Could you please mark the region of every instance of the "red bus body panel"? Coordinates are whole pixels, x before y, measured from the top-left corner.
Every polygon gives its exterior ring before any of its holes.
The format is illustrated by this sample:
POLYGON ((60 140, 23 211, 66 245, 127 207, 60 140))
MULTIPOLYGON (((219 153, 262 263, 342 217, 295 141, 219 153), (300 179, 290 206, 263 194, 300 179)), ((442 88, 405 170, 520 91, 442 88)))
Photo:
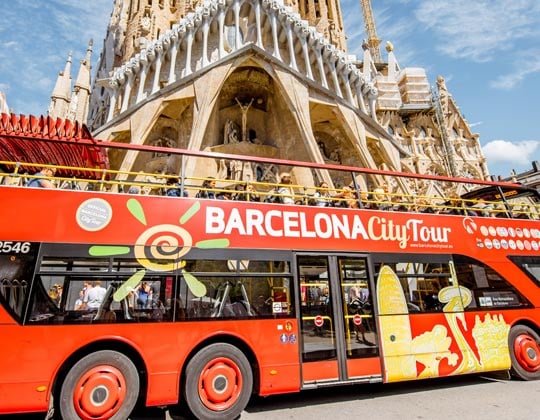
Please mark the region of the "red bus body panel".
MULTIPOLYGON (((4 412, 31 411, 43 411, 47 409, 50 387, 58 370, 69 356, 90 343, 108 339, 124 341, 137 350, 143 358, 148 375, 147 405, 162 405, 173 404, 178 401, 182 362, 199 343, 209 337, 223 334, 237 337, 255 350, 260 369, 261 395, 297 391, 300 387, 298 345, 289 343, 281 344, 280 339, 286 320, 247 320, 242 322, 216 321, 191 323, 187 322, 147 324, 52 326, 2 326, 3 334, 10 339, 4 339, 0 353, 4 359, 0 385, 0 406, 4 412)), ((293 327, 291 331, 297 331, 296 321, 292 320, 293 327)))
MULTIPOLYGON (((510 278, 525 276, 505 258, 513 253, 521 255, 538 255, 540 240, 538 227, 531 229, 531 221, 345 209, 322 209, 317 207, 262 204, 149 196, 131 196, 123 194, 0 187, 0 230, 3 240, 20 241, 124 245, 139 244, 148 228, 164 225, 182 226, 195 247, 203 241, 227 239, 229 248, 307 250, 311 251, 440 253, 472 255, 510 278), (135 202, 141 210, 137 219, 132 210, 135 202), (506 246, 511 239, 518 249, 506 246), (510 238, 509 230, 517 234, 510 238)), ((164 405, 178 402, 181 365, 192 349, 209 337, 226 335, 238 338, 255 353, 259 369, 261 395, 296 391, 302 388, 299 344, 280 341, 285 322, 293 323, 290 332, 300 336, 298 324, 295 319, 186 322, 143 324, 28 326, 19 325, 0 307, 0 322, 2 330, 0 388, 0 411, 7 412, 47 410, 50 388, 58 371, 67 358, 79 349, 96 341, 111 339, 124 341, 138 351, 144 362, 148 375, 147 405, 164 405)), ((318 362, 303 365, 303 379, 314 381, 338 378, 336 363, 318 362)), ((381 359, 347 360, 350 377, 381 375, 381 359)), ((413 337, 432 329, 435 323, 448 325, 444 314, 409 315, 413 337)), ((538 310, 503 310, 505 322, 511 325, 518 319, 527 319, 540 326, 538 310)), ((531 281, 519 281, 514 285, 537 309, 540 305, 538 287, 531 281)), ((459 326, 466 343, 472 343, 470 327, 479 315, 483 320, 487 312, 467 312, 459 326)), ((449 348, 458 358, 451 363, 440 361, 440 375, 451 375, 464 356, 456 346, 449 348)))

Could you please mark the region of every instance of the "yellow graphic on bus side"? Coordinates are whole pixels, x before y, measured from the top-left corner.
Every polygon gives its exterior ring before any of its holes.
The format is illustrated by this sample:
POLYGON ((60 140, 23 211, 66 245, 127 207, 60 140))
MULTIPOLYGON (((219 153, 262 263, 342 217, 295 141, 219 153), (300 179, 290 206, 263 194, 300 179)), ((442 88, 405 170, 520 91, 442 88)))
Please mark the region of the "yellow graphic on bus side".
MULTIPOLYGON (((184 270, 185 263, 182 259, 194 246, 198 248, 225 248, 229 246, 229 240, 225 238, 202 240, 194 244, 190 232, 185 228, 175 224, 159 224, 145 228, 133 245, 133 250, 135 257, 144 268, 156 272, 171 271, 181 269, 186 284, 195 297, 203 297, 206 293, 206 286, 194 276, 184 270)), ((95 256, 109 256, 124 255, 130 252, 130 247, 108 246, 97 245, 89 247, 89 254, 95 256)), ((138 199, 131 198, 126 201, 126 207, 139 223, 145 226, 149 225, 144 210, 138 199)), ((144 269, 138 271, 119 288, 114 298, 121 300, 129 293, 128 288, 132 283, 137 284, 144 276, 146 272, 144 269)), ((200 209, 200 203, 196 202, 179 218, 179 223, 182 225, 189 221, 200 209)))
POLYGON ((445 325, 437 324, 431 329, 413 338, 406 299, 398 277, 391 267, 382 265, 377 282, 377 299, 385 381, 390 382, 441 376, 439 368, 441 361, 446 359, 448 366, 457 366, 450 373, 451 375, 472 372, 508 369, 511 363, 508 345, 508 337, 510 326, 505 322, 502 314, 494 315, 487 313, 483 322, 478 314, 475 318, 475 324, 472 330, 472 334, 479 358, 461 331, 468 330, 463 310, 472 302, 472 294, 469 289, 458 285, 455 276, 453 281, 454 285, 441 289, 437 298, 444 304, 443 310, 452 336, 448 336, 448 330, 445 325), (458 366, 459 355, 450 351, 453 342, 460 349, 461 361, 458 366), (417 363, 423 367, 418 374, 417 363))

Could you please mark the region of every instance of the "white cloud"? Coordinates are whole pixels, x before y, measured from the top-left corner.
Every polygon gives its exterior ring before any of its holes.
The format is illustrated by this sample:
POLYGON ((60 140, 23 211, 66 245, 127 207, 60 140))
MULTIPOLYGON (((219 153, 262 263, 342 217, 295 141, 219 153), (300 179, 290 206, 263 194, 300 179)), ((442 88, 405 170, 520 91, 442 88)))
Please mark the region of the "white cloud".
POLYGON ((469 127, 472 128, 483 124, 483 121, 477 121, 479 122, 469 123, 469 127))
POLYGON ((490 82, 490 86, 498 89, 509 90, 520 84, 528 75, 535 73, 540 72, 540 51, 535 51, 529 56, 519 60, 514 63, 514 71, 511 73, 499 76, 498 78, 490 82))
POLYGON ((527 165, 534 160, 533 155, 535 151, 540 150, 540 140, 528 140, 516 142, 512 142, 507 140, 492 140, 482 147, 483 152, 489 164, 490 163, 502 163, 515 164, 520 166, 527 165))
POLYGON ((437 49, 443 53, 454 58, 464 58, 479 62, 489 61, 501 52, 511 52, 515 47, 517 42, 524 40, 535 42, 540 34, 538 22, 540 18, 540 3, 536 0, 514 0, 510 2, 506 0, 456 0, 452 1, 442 0, 421 0, 415 12, 416 18, 424 25, 435 33, 439 43, 437 49))

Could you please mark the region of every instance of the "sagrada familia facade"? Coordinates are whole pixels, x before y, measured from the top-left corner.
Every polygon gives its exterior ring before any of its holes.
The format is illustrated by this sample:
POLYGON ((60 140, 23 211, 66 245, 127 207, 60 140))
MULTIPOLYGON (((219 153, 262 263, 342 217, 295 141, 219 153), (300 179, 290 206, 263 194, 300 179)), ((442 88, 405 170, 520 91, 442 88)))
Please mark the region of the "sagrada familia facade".
MULTIPOLYGON (((483 179, 490 177, 477 135, 473 133, 440 76, 432 89, 424 68, 401 68, 391 45, 387 42, 385 58, 381 57, 369 0, 361 0, 367 35, 360 58, 348 53, 339 0, 115 0, 95 75, 92 84, 90 62, 93 46, 91 42, 75 82, 71 89, 71 56, 60 74, 51 99, 49 116, 85 121, 95 137, 107 141, 153 145, 354 166, 424 174, 483 179)), ((184 169, 192 176, 275 182, 281 167, 216 161, 212 166, 192 158, 184 169)), ((181 162, 166 155, 151 155, 129 151, 110 155, 111 166, 122 171, 179 174, 181 162)), ((350 182, 336 174, 294 169, 294 184, 314 185, 323 180, 337 187, 350 182)), ((442 193, 431 183, 402 184, 398 179, 386 179, 391 191, 414 192, 427 195, 442 193)), ((367 177, 358 182, 367 189, 382 180, 367 177)))

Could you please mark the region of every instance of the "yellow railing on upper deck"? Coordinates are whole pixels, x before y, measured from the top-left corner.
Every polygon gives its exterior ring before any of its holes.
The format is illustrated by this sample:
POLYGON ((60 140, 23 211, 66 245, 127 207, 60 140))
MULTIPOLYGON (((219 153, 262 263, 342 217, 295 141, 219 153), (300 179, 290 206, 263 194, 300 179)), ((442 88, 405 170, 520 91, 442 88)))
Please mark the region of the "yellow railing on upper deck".
POLYGON ((510 217, 540 220, 540 204, 532 201, 520 203, 510 208, 503 206, 501 201, 465 200, 458 197, 426 196, 413 194, 391 193, 380 188, 369 191, 355 189, 353 185, 336 188, 307 187, 302 185, 255 181, 247 183, 245 181, 204 177, 183 177, 153 173, 83 168, 66 166, 0 161, 0 185, 25 186, 31 179, 42 178, 52 181, 56 188, 71 190, 86 190, 133 194, 158 195, 172 195, 189 197, 210 196, 218 199, 275 203, 286 202, 291 204, 327 207, 339 207, 442 214, 455 214, 491 217, 510 217), (52 177, 35 175, 38 171, 45 168, 54 168, 59 172, 81 174, 73 177, 56 176, 52 177), (15 171, 9 172, 2 169, 6 167, 14 167, 15 171), (207 187, 205 183, 215 182, 215 186, 207 187))

